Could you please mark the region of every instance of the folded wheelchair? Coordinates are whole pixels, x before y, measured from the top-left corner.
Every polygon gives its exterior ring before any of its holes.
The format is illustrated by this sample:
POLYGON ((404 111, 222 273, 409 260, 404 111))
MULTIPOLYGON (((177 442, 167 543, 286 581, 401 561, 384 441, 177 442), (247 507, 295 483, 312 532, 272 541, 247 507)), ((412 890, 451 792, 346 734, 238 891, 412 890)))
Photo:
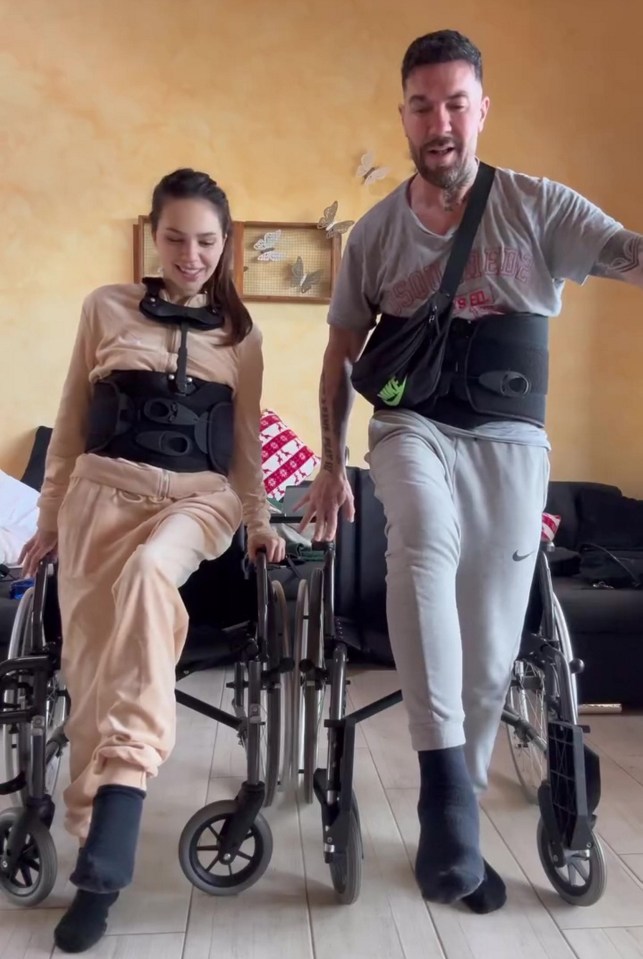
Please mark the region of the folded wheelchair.
MULTIPOLYGON (((181 591, 190 615, 190 634, 177 669, 177 684, 192 672, 224 664, 232 665, 230 714, 176 688, 176 702, 235 730, 246 754, 247 776, 235 799, 207 804, 188 821, 179 840, 179 860, 186 877, 197 887, 218 895, 240 892, 257 881, 269 865, 272 853, 272 832, 260 811, 273 802, 278 783, 290 779, 289 761, 282 769, 281 758, 292 754, 288 739, 294 663, 290 653, 286 603, 280 582, 269 580, 265 554, 258 555, 256 566, 248 567, 243 560, 243 549, 236 543, 221 560, 204 563, 181 591), (224 604, 227 618, 214 624, 209 600, 215 582, 219 615, 224 604)), ((33 584, 19 600, 6 660, 0 663, 0 725, 7 781, 0 785, 0 795, 12 795, 15 805, 0 812, 0 888, 12 903, 33 907, 50 895, 57 876, 57 854, 50 830, 55 811, 53 798, 61 760, 67 741, 63 728, 71 705, 60 669, 62 642, 54 568, 43 561, 33 584)))
MULTIPOLYGON (((303 728, 301 778, 303 798, 310 803, 315 796, 321 805, 324 856, 339 902, 353 903, 359 895, 363 854, 358 803, 352 786, 356 724, 402 701, 399 691, 347 715, 347 661, 355 650, 386 661, 385 610, 385 526, 382 507, 376 499, 367 470, 348 470, 360 522, 340 525, 336 545, 327 545, 324 561, 299 588, 295 618, 294 655, 301 671, 300 693, 294 692, 303 728), (318 741, 322 725, 326 730, 326 766, 317 768, 318 741), (324 701, 328 689, 328 719, 324 701)), ((600 798, 600 769, 597 755, 583 742, 587 728, 579 724, 575 677, 584 667, 573 655, 563 612, 553 590, 545 544, 540 548, 518 657, 515 661, 502 719, 507 730, 514 765, 526 798, 540 807, 536 846, 546 875, 557 893, 570 904, 587 907, 598 901, 606 887, 606 865, 602 847, 595 831, 597 806, 600 798)))

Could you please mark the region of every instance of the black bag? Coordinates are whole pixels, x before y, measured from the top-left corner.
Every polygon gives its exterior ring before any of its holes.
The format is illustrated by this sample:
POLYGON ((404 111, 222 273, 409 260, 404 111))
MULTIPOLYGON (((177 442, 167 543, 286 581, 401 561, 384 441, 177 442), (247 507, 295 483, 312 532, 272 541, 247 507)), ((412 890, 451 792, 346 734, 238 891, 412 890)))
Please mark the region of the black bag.
POLYGON ((612 551, 592 543, 581 546, 580 571, 580 577, 596 586, 607 588, 630 588, 637 589, 643 587, 643 548, 612 551))
POLYGON ((351 380, 354 388, 377 408, 386 407, 390 408, 399 407, 410 409, 421 407, 434 393, 439 382, 447 340, 452 320, 451 309, 487 200, 495 174, 495 168, 481 162, 462 221, 456 233, 453 247, 438 291, 410 317, 405 318, 383 315, 370 337, 362 354, 353 367, 351 380))

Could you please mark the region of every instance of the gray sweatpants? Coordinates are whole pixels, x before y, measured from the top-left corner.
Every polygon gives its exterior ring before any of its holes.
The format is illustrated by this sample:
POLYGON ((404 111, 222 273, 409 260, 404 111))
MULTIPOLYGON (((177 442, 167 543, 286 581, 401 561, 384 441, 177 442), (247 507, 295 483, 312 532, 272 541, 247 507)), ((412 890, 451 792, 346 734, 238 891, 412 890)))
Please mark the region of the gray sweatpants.
POLYGON ((383 504, 387 527, 387 613, 390 638, 408 717, 413 748, 418 751, 465 745, 467 760, 476 793, 487 787, 487 772, 514 659, 517 655, 538 549, 549 474, 548 450, 542 447, 477 438, 466 433, 449 435, 421 416, 401 410, 377 414, 369 426, 369 462, 377 496, 383 504))

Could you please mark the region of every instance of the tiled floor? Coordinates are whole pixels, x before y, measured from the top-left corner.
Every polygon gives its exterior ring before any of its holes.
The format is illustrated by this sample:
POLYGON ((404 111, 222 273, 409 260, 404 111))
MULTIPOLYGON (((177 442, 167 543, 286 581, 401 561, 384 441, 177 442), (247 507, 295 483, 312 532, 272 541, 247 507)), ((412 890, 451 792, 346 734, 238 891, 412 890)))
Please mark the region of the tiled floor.
MULTIPOLYGON (((350 907, 336 905, 322 855, 319 808, 299 804, 285 795, 266 813, 274 835, 274 851, 269 870, 256 886, 237 897, 213 898, 190 887, 176 860, 178 838, 187 819, 208 800, 234 796, 243 772, 243 755, 233 733, 181 708, 177 749, 149 791, 135 881, 112 910, 109 935, 85 956, 109 959, 424 959, 631 959, 643 956, 643 717, 591 716, 593 746, 600 751, 603 787, 598 823, 609 866, 607 893, 591 908, 568 907, 554 892, 541 869, 535 842, 537 811, 525 804, 513 772, 504 733, 499 736, 489 790, 483 801, 483 853, 508 882, 509 900, 504 910, 483 918, 456 907, 426 906, 418 892, 410 869, 418 830, 415 809, 417 786, 416 760, 409 746, 401 705, 364 723, 357 740, 356 782, 366 852, 361 898, 350 907)), ((66 881, 74 858, 73 842, 60 830, 60 815, 53 828, 59 856, 59 881, 50 899, 38 909, 18 910, 0 898, 0 959, 42 959, 52 956, 52 930, 74 890, 66 881)), ((396 688, 394 673, 365 670, 352 676, 351 703, 358 707, 396 688)), ((215 704, 228 702, 221 671, 192 676, 183 685, 215 704)))

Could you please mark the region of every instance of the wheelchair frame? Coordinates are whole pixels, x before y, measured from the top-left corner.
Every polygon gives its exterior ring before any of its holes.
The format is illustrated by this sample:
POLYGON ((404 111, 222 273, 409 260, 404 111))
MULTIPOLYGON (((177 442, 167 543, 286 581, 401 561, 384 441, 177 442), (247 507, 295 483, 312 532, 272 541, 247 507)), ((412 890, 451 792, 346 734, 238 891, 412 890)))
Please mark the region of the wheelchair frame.
MULTIPOLYGON (((546 773, 536 792, 541 815, 537 831, 539 857, 549 881, 562 898, 573 905, 591 906, 602 896, 606 883, 606 862, 599 839, 594 834, 596 808, 600 798, 600 775, 598 757, 582 740, 589 728, 579 725, 573 677, 583 669, 582 661, 571 658, 571 648, 563 614, 555 598, 544 543, 537 557, 535 580, 544 606, 538 632, 524 635, 516 663, 533 667, 539 677, 547 728, 545 741, 523 712, 505 704, 501 719, 518 738, 521 748, 543 751, 547 762, 546 773)), ((300 664, 305 696, 311 704, 306 710, 307 715, 320 715, 325 684, 330 686, 329 718, 323 723, 327 730, 327 767, 315 769, 310 789, 310 772, 317 747, 316 738, 308 728, 304 760, 303 797, 310 802, 314 793, 321 807, 324 858, 330 868, 331 879, 339 901, 348 904, 358 899, 361 881, 361 862, 363 855, 358 806, 353 787, 356 724, 401 702, 402 694, 398 691, 346 715, 346 680, 347 646, 339 636, 334 614, 335 544, 327 544, 323 569, 315 571, 310 585, 308 633, 312 628, 313 642, 299 642, 304 649, 312 646, 313 655, 303 658, 300 664), (333 650, 329 668, 321 659, 328 644, 333 650)), ((524 789, 525 785, 513 750, 512 757, 524 789)), ((511 688, 517 683, 515 665, 511 688)))
MULTIPOLYGON (((265 554, 257 558, 257 616, 223 631, 239 638, 239 659, 234 666, 232 714, 176 689, 177 702, 236 731, 246 751, 247 775, 235 799, 209 803, 194 814, 184 828, 179 841, 179 860, 186 878, 199 889, 214 895, 235 894, 253 885, 267 869, 272 853, 272 835, 260 810, 271 803, 277 785, 282 719, 286 715, 285 738, 293 747, 285 750, 282 784, 292 785, 303 775, 303 799, 309 803, 316 797, 321 807, 323 852, 339 902, 350 904, 359 897, 363 852, 358 804, 353 787, 356 725, 402 701, 402 693, 397 691, 347 715, 346 706, 348 648, 334 615, 335 545, 314 544, 323 549, 324 563, 313 570, 310 586, 302 579, 297 600, 294 648, 289 646, 285 602, 280 584, 269 580, 265 554), (325 686, 330 686, 326 768, 317 768, 317 744, 325 686), (268 739, 262 779, 261 730, 265 724, 268 739), (228 870, 228 875, 214 877, 212 870, 216 863, 228 870), (255 845, 251 856, 242 850, 250 838, 255 845), (231 866, 238 860, 246 864, 235 876, 231 866), (198 854, 205 852, 212 861, 205 867, 198 854), (262 714, 264 694, 268 702, 266 723, 262 714), (294 663, 298 662, 299 682, 295 682, 294 663), (326 658, 325 647, 332 647, 332 657, 326 658), (286 696, 282 696, 282 679, 286 679, 286 696)), ((511 751, 522 786, 529 795, 515 750, 536 750, 547 758, 547 773, 537 790, 540 818, 537 841, 540 857, 548 878, 562 898, 577 905, 591 905, 605 889, 605 860, 595 832, 595 809, 600 796, 599 760, 583 742, 585 728, 578 724, 573 677, 583 666, 572 658, 564 620, 554 597, 545 551, 538 555, 536 579, 544 600, 539 631, 524 634, 502 718, 517 744, 511 751), (546 713, 546 736, 531 723, 522 701, 531 694, 538 695, 546 713), (580 886, 571 880, 573 867, 585 880, 580 886), (518 708, 512 707, 509 695, 518 690, 518 708), (579 869, 577 861, 588 865, 587 876, 579 869), (560 874, 567 868, 569 881, 560 874)), ((46 789, 47 743, 54 741, 58 757, 65 744, 61 729, 47 737, 47 699, 50 680, 61 660, 58 643, 48 644, 42 621, 47 582, 47 563, 42 563, 35 580, 26 654, 0 664, 0 725, 29 725, 29 767, 0 788, 0 794, 22 792, 22 806, 0 813, 0 886, 11 901, 32 906, 47 897, 56 879, 56 853, 50 831, 55 804, 46 789), (30 887, 18 888, 13 881, 26 860, 30 866, 37 859, 41 866, 37 883, 30 887), (13 709, 5 701, 6 691, 20 689, 29 699, 23 709, 13 709)), ((206 663, 184 668, 178 663, 177 682, 206 663)), ((298 518, 279 516, 276 522, 295 522, 298 518)))
MULTIPOLYGON (((258 554, 256 565, 257 599, 257 621, 247 621, 223 631, 239 641, 240 660, 235 663, 235 680, 231 683, 234 714, 230 714, 176 688, 176 702, 236 731, 246 752, 247 776, 234 800, 209 804, 197 812, 184 827, 179 843, 179 860, 187 879, 196 887, 222 895, 241 891, 256 882, 268 866, 272 852, 272 839, 269 826, 259 810, 272 802, 277 783, 279 755, 268 742, 266 749, 266 782, 262 777, 261 728, 266 725, 273 739, 281 735, 281 676, 293 672, 294 662, 286 656, 287 646, 279 642, 277 609, 284 620, 285 602, 280 584, 269 582, 265 553, 258 554), (217 837, 216 857, 206 869, 199 860, 199 840, 215 821, 223 822, 217 837), (238 877, 233 876, 232 865, 237 858, 250 862, 238 877), (241 851, 249 836, 255 840, 255 853, 251 858, 241 851), (210 870, 219 862, 229 871, 227 876, 215 878, 210 870), (268 724, 263 721, 262 693, 268 697, 268 724)), ((48 643, 42 618, 51 564, 41 562, 32 588, 20 600, 21 605, 32 603, 26 624, 19 622, 15 628, 27 627, 20 643, 20 654, 0 663, 0 726, 29 728, 29 752, 27 766, 0 787, 0 795, 20 794, 20 804, 0 813, 0 886, 9 900, 20 905, 36 905, 50 894, 57 875, 57 856, 50 830, 56 807, 46 787, 48 761, 55 756, 47 745, 53 742, 57 759, 66 745, 63 729, 56 729, 47 737, 47 704, 51 680, 60 666, 60 643, 48 643), (26 704, 14 709, 5 699, 20 693, 26 704), (38 873, 34 883, 27 880, 28 869, 38 873)), ((177 682, 202 666, 180 667, 177 665, 177 682)))

